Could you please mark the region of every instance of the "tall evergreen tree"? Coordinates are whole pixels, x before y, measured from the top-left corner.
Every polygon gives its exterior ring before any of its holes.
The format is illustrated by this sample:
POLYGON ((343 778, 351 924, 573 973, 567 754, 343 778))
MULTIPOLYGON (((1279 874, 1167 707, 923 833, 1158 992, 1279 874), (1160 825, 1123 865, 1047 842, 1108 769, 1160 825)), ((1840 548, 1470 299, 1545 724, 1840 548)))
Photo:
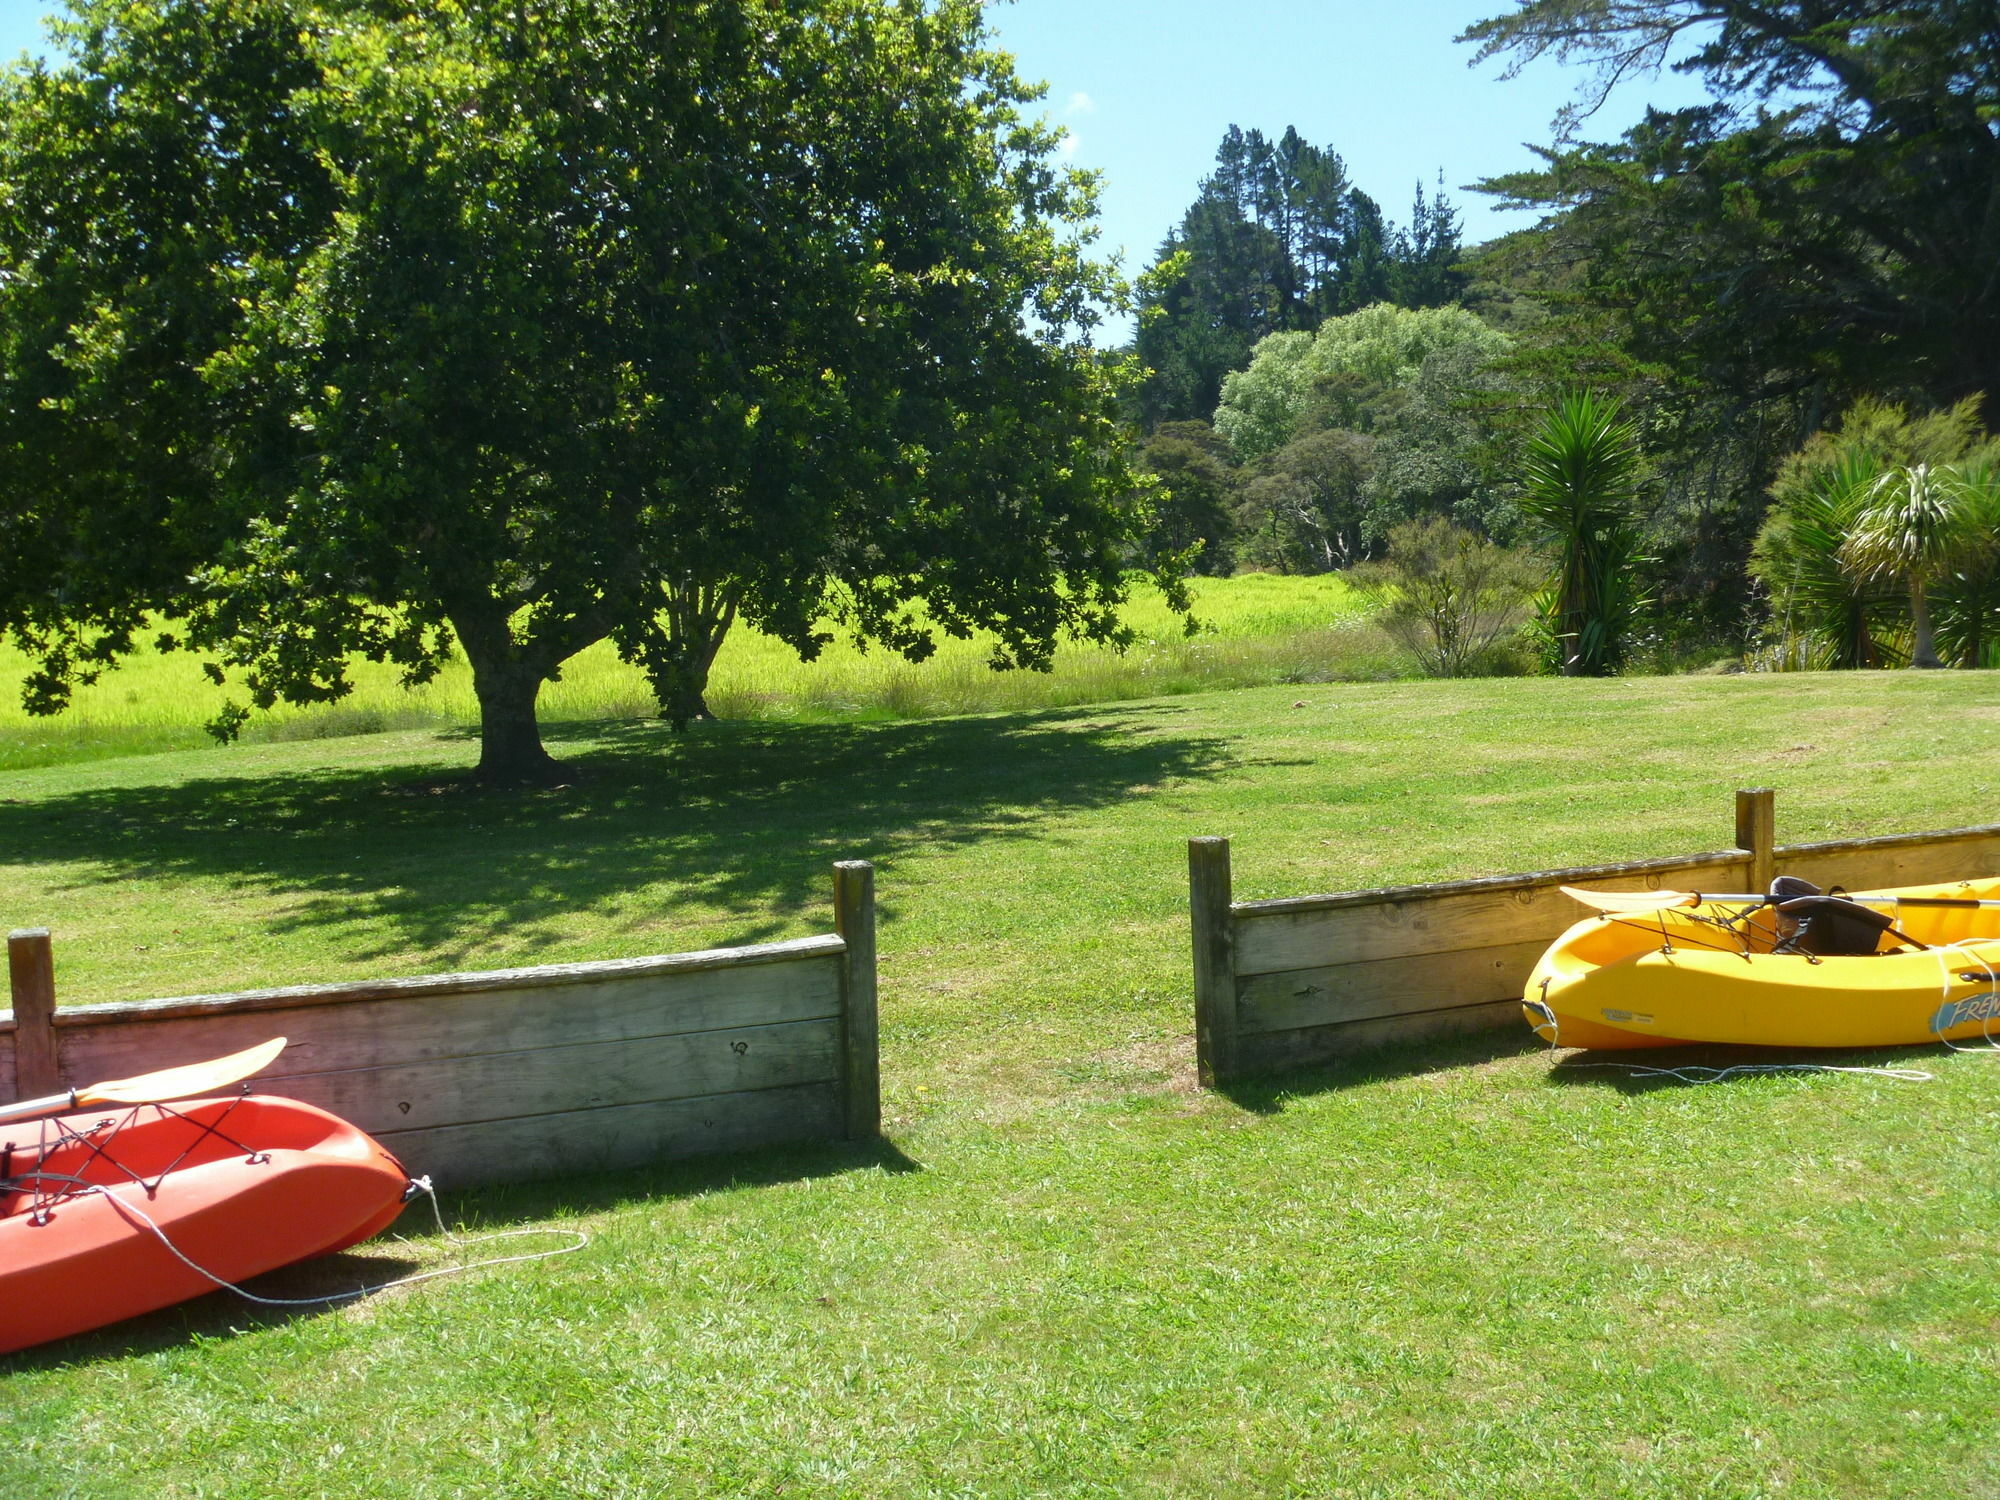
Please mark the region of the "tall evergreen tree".
POLYGON ((1416 186, 1409 228, 1400 238, 1391 275, 1392 298, 1398 305, 1415 308, 1442 306, 1458 300, 1468 278, 1456 268, 1461 249, 1460 215, 1445 193, 1441 172, 1435 195, 1427 198, 1421 181, 1416 186))
POLYGON ((1224 134, 1213 169, 1178 227, 1168 236, 1142 289, 1137 355, 1152 373, 1141 395, 1141 417, 1149 429, 1164 421, 1205 419, 1215 410, 1224 374, 1244 366, 1257 342, 1272 332, 1316 330, 1324 320, 1388 300, 1417 308, 1453 301, 1462 280, 1452 268, 1459 253, 1458 215, 1441 190, 1429 200, 1419 188, 1412 226, 1405 234, 1389 223, 1375 201, 1352 184, 1341 156, 1307 141, 1292 126, 1276 139, 1233 125, 1224 134))

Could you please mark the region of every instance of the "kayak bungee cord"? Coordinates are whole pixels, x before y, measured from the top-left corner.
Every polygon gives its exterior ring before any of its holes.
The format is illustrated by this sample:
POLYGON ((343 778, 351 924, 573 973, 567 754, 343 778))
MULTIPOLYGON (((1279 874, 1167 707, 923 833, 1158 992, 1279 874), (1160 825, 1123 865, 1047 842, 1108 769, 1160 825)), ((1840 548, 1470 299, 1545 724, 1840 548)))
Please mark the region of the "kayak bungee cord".
MULTIPOLYGON (((1973 942, 1990 943, 1991 939, 1964 939, 1955 942, 1936 946, 1928 950, 1938 957, 1942 977, 1940 1010, 1933 1019, 1936 1039, 1955 1052, 2000 1054, 2000 1037, 1994 1036, 1993 1023, 2000 1015, 2000 972, 1990 960, 1970 947, 1973 942), (1956 972, 1944 955, 1954 951, 1978 966, 1988 985, 1984 996, 1970 996, 1957 1002, 1956 1006, 1972 1006, 1985 999, 1984 1014, 1976 1017, 1981 1023, 1981 1045, 1960 1046, 1942 1033, 1956 1022, 1946 1018, 1955 1007, 1950 997, 1954 978, 1970 982, 1975 978, 1971 972, 1956 972)), ((1968 1013, 1965 1020, 1976 1018, 1968 1013)))
POLYGON ((421 1194, 429 1199, 440 1236, 455 1249, 464 1249, 500 1240, 537 1235, 568 1235, 575 1241, 569 1245, 530 1254, 499 1257, 435 1269, 345 1291, 307 1298, 272 1298, 253 1293, 241 1285, 218 1276, 185 1254, 155 1222, 134 1204, 101 1184, 57 1174, 41 1174, 51 1181, 69 1182, 74 1189, 67 1197, 102 1195, 120 1213, 152 1233, 171 1254, 206 1280, 255 1304, 278 1307, 300 1307, 324 1305, 355 1299, 441 1277, 494 1266, 543 1260, 580 1251, 591 1242, 585 1231, 558 1228, 506 1230, 469 1238, 461 1238, 446 1229, 436 1194, 428 1176, 413 1179, 405 1199, 421 1194))
MULTIPOLYGON (((2000 1015, 2000 967, 1974 947, 1975 943, 1990 945, 1991 939, 1967 939, 1927 947, 1940 963, 1942 1003, 1933 1037, 1953 1052, 2000 1056, 2000 1040, 1993 1028, 2000 1015), (1961 1045, 1942 1033, 1956 1022, 1949 1020, 1953 980, 1972 981, 1976 977, 1972 969, 1955 971, 1951 954, 1974 966, 1987 985, 1985 995, 1962 998, 1956 1005, 1970 1005, 1984 999, 1985 1014, 1980 1015, 1982 1045, 1961 1045)), ((1581 1063, 1562 1061, 1554 1066, 1566 1069, 1618 1068, 1635 1078, 1664 1077, 1691 1084, 1715 1083, 1737 1074, 1797 1072, 1830 1072, 1863 1074, 1910 1082, 1934 1081, 1934 1074, 1920 1069, 1810 1063, 1739 1064, 1720 1068, 1697 1065, 1666 1067, 1610 1063, 1581 1063)), ((1540 1036, 1546 1027, 1551 1051, 1559 1049, 1560 1020, 1545 999, 1524 999, 1524 1007, 1544 1018, 1531 1028, 1540 1036)))
POLYGON ((459 1251, 498 1240, 536 1235, 569 1235, 575 1243, 532 1254, 498 1257, 421 1272, 375 1285, 311 1298, 284 1299, 261 1296, 213 1272, 185 1253, 153 1218, 113 1187, 137 1187, 149 1200, 205 1138, 221 1140, 252 1164, 270 1160, 268 1152, 255 1150, 222 1128, 244 1099, 231 1099, 214 1120, 201 1121, 163 1102, 135 1104, 121 1114, 107 1116, 80 1130, 59 1116, 41 1119, 30 1165, 16 1172, 6 1169, 23 1149, 7 1141, 0 1164, 0 1196, 26 1195, 26 1217, 35 1225, 44 1225, 61 1204, 100 1195, 130 1223, 153 1234, 174 1257, 205 1280, 254 1303, 275 1306, 309 1306, 336 1303, 451 1274, 498 1265, 534 1261, 572 1253, 590 1243, 583 1231, 562 1229, 519 1229, 462 1239, 447 1229, 429 1176, 411 1179, 404 1191, 404 1203, 421 1193, 429 1199, 440 1238, 459 1251), (142 1174, 117 1157, 111 1147, 146 1109, 199 1126, 197 1133, 156 1173, 142 1174), (51 1172, 40 1166, 63 1147, 80 1148, 86 1155, 79 1167, 94 1166, 125 1178, 123 1183, 107 1184, 70 1172, 51 1172))
MULTIPOLYGON (((242 1100, 232 1100, 215 1119, 204 1123, 164 1103, 133 1105, 122 1118, 103 1117, 82 1131, 58 1117, 41 1121, 36 1160, 45 1160, 66 1143, 84 1149, 88 1162, 99 1163, 143 1189, 150 1200, 164 1182, 210 1135, 242 1153, 251 1165, 270 1161, 269 1152, 255 1150, 220 1128, 242 1100), (198 1126, 198 1132, 173 1158, 148 1178, 113 1156, 108 1148, 125 1128, 134 1124, 145 1108, 152 1108, 159 1116, 185 1120, 198 1126), (48 1127, 53 1124, 58 1132, 54 1143, 48 1139, 48 1127)), ((78 1194, 72 1192, 44 1193, 42 1182, 86 1182, 83 1178, 32 1170, 12 1176, 0 1172, 0 1192, 25 1190, 15 1184, 29 1183, 30 1221, 38 1226, 45 1225, 54 1206, 78 1194)), ((9 1159, 17 1148, 9 1141, 4 1149, 9 1159)))

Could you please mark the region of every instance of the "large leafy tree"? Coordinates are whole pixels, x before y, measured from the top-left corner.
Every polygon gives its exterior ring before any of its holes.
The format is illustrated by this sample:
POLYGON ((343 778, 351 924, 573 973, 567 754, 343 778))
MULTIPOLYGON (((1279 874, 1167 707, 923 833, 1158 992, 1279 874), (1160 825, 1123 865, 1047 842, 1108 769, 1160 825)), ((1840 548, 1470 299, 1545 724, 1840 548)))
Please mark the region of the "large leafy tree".
POLYGON ((1508 349, 1510 339, 1460 307, 1411 310, 1384 303, 1322 323, 1316 333, 1279 333, 1259 343, 1245 368, 1227 376, 1214 423, 1241 459, 1276 450, 1311 426, 1366 427, 1370 408, 1384 391, 1413 385, 1428 362, 1445 355, 1474 367, 1498 359, 1508 349))
POLYGON ((1582 378, 1622 393, 1639 419, 1662 484, 1653 537, 1662 607, 1713 632, 1741 629, 1749 596, 1744 564, 1779 459, 1863 393, 1941 406, 2000 382, 2000 202, 2000 28, 1989 0, 1528 0, 1469 29, 1466 38, 1513 68, 1546 56, 1596 69, 1541 167, 1482 185, 1546 215, 1538 231, 1516 237, 1502 257, 1508 278, 1558 314, 1523 338, 1556 383, 1582 378), (1653 114, 1615 143, 1579 141, 1590 111, 1612 83, 1668 65, 1705 79, 1712 104, 1653 114))
POLYGON ((1146 506, 1115 416, 1122 372, 1088 346, 1093 308, 1121 290, 1085 253, 1091 183, 1054 169, 1055 137, 1020 114, 1036 95, 986 43, 974 0, 552 1, 535 7, 388 7, 342 0, 83 0, 61 66, 10 75, 0 105, 5 381, 0 443, 17 460, 0 479, 0 621, 41 656, 40 705, 129 647, 143 610, 176 611, 218 672, 240 671, 253 702, 338 696, 353 652, 392 657, 421 678, 455 639, 470 661, 482 710, 482 774, 501 780, 546 774, 534 701, 569 656, 605 638, 646 669, 672 714, 693 715, 721 633, 744 617, 812 656, 837 628, 921 658, 937 632, 995 631, 995 665, 1044 666, 1059 636, 1118 639, 1123 559, 1146 506))
POLYGON ((1723 379, 1739 401, 1804 392, 1837 403, 1855 391, 1909 389, 1943 401, 2000 386, 2000 285, 1989 271, 2000 259, 2000 24, 1990 0, 1887 4, 1880 0, 1527 0, 1517 10, 1470 27, 1465 37, 1517 66, 1544 55, 1596 63, 1599 90, 1635 71, 1671 65, 1706 77, 1718 103, 1654 115, 1617 145, 1578 145, 1548 152, 1546 168, 1489 184, 1519 202, 1557 211, 1568 242, 1590 262, 1585 285, 1599 301, 1628 309, 1640 352, 1723 379))

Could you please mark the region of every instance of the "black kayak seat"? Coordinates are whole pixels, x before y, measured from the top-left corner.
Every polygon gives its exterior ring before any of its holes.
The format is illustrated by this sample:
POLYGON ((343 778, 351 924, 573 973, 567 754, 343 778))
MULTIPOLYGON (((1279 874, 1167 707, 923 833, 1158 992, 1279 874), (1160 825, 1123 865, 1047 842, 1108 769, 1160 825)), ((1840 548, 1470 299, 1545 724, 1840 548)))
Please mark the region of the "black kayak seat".
POLYGON ((1777 912, 1798 922, 1797 930, 1774 946, 1773 952, 1794 952, 1824 957, 1869 955, 1877 953, 1882 935, 1893 927, 1892 913, 1868 907, 1834 894, 1797 895, 1774 903, 1777 912))

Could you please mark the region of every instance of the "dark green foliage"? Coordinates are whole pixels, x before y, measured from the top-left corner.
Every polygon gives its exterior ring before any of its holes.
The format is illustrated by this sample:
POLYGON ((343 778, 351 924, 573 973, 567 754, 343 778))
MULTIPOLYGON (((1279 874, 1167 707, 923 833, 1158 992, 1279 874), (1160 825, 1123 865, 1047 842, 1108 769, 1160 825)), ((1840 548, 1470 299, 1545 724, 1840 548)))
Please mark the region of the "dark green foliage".
POLYGON ((1550 379, 1585 379, 1623 394, 1640 421, 1666 500, 1653 538, 1662 607, 1725 632, 1744 613, 1746 557, 1778 459, 1857 397, 1872 392, 1940 407, 2000 380, 2000 170, 2000 28, 1988 0, 1942 0, 1894 8, 1869 0, 1722 0, 1531 0, 1468 31, 1466 36, 1516 66, 1543 55, 1597 64, 1601 74, 1566 123, 1573 131, 1608 82, 1670 61, 1708 79, 1716 104, 1653 114, 1615 144, 1560 142, 1539 168, 1482 185, 1511 202, 1546 212, 1541 230, 1519 237, 1502 252, 1557 316, 1523 342, 1544 354, 1550 379))
POLYGON ((1412 307, 1443 305, 1460 289, 1458 216, 1440 187, 1428 200, 1419 185, 1408 232, 1389 225, 1375 201, 1350 183, 1340 155, 1306 142, 1290 127, 1276 140, 1231 125, 1195 202, 1161 248, 1152 273, 1142 281, 1137 355, 1150 372, 1141 394, 1141 416, 1148 428, 1163 421, 1209 418, 1220 399, 1223 376, 1246 365, 1255 344, 1272 332, 1315 329, 1325 319, 1388 300, 1412 307))
POLYGON ((1827 669, 1873 668, 1891 664, 1900 615, 1898 594, 1878 581, 1854 576, 1841 562, 1840 547, 1866 505, 1879 469, 1867 453, 1851 451, 1795 468, 1778 489, 1778 498, 1758 535, 1751 567, 1768 591, 1786 665, 1827 669))
MULTIPOLYGON (((1433 195, 1427 199, 1421 182, 1416 186, 1410 224, 1396 249, 1389 275, 1389 299, 1398 305, 1413 308, 1442 306, 1458 300, 1469 278, 1460 268, 1460 214, 1446 196, 1441 171, 1433 195)), ((1367 305, 1357 301, 1349 305, 1367 305)))
POLYGON ((1961 667, 2000 667, 2000 451, 2000 444, 1990 444, 1988 451, 1959 465, 1960 501, 1966 508, 1969 528, 1987 543, 1964 558, 1949 573, 1932 584, 1929 591, 1935 618, 1936 648, 1945 659, 1961 667))
POLYGON ((1191 555, 1194 572, 1214 576, 1229 576, 1235 565, 1235 526, 1230 509, 1236 482, 1225 444, 1205 422, 1167 422, 1158 427, 1139 449, 1138 463, 1161 480, 1162 490, 1155 499, 1155 523, 1143 546, 1142 555, 1151 566, 1182 554, 1191 555))
POLYGON ((1115 414, 1124 373, 1089 347, 1087 330, 1122 288, 1080 250, 1092 185, 1054 168, 1055 134, 1022 116, 1036 95, 986 43, 972 0, 915 8, 874 0, 696 6, 676 0, 564 0, 529 12, 481 7, 407 11, 302 0, 85 0, 72 63, 5 83, 0 335, 9 345, 0 444, 19 461, 0 480, 0 621, 43 655, 49 703, 78 668, 119 654, 141 609, 172 609, 257 703, 339 697, 351 652, 394 657, 421 677, 454 637, 471 661, 484 713, 485 773, 504 778, 546 773, 533 707, 539 689, 575 651, 606 637, 647 670, 671 715, 696 715, 715 642, 739 613, 811 657, 836 627, 920 659, 935 632, 996 631, 995 666, 1044 666, 1059 636, 1119 640, 1125 563, 1147 512, 1115 414))
POLYGON ((1525 446, 1519 508, 1556 558, 1556 574, 1543 599, 1543 622, 1555 666, 1563 675, 1600 676, 1615 673, 1623 664, 1641 602, 1637 570, 1640 536, 1633 498, 1643 466, 1635 427, 1623 418, 1616 403, 1581 390, 1564 396, 1546 415, 1525 446))
POLYGON ((2000 544, 2000 536, 1982 524, 1988 516, 1969 505, 1961 476, 1951 465, 1916 464, 1887 468, 1867 486, 1865 502, 1840 546, 1840 564, 1858 579, 1899 583, 1907 590, 1912 631, 1911 667, 1936 668, 1944 664, 1936 653, 1928 593, 1933 586, 1960 573, 1984 571, 2000 544))
POLYGON ((1377 446, 1367 435, 1340 429, 1313 430, 1243 467, 1238 490, 1237 524, 1241 532, 1240 551, 1253 565, 1280 573, 1316 573, 1346 567, 1364 558, 1370 545, 1370 484, 1377 467, 1377 446))
POLYGON ((1936 663, 1923 622, 1937 599, 1936 644, 1945 660, 1976 666, 1990 650, 1996 540, 2000 533, 1990 481, 1996 447, 1979 426, 1979 400, 1969 398, 1943 410, 1915 414, 1899 405, 1864 398, 1784 461, 1771 488, 1772 507, 1757 538, 1751 568, 1769 591, 1780 650, 1795 664, 1837 668, 1936 663), (1899 501, 1916 530, 1889 527, 1891 504, 1899 501), (1913 555, 1920 565, 1915 575, 1906 566, 1913 555))

